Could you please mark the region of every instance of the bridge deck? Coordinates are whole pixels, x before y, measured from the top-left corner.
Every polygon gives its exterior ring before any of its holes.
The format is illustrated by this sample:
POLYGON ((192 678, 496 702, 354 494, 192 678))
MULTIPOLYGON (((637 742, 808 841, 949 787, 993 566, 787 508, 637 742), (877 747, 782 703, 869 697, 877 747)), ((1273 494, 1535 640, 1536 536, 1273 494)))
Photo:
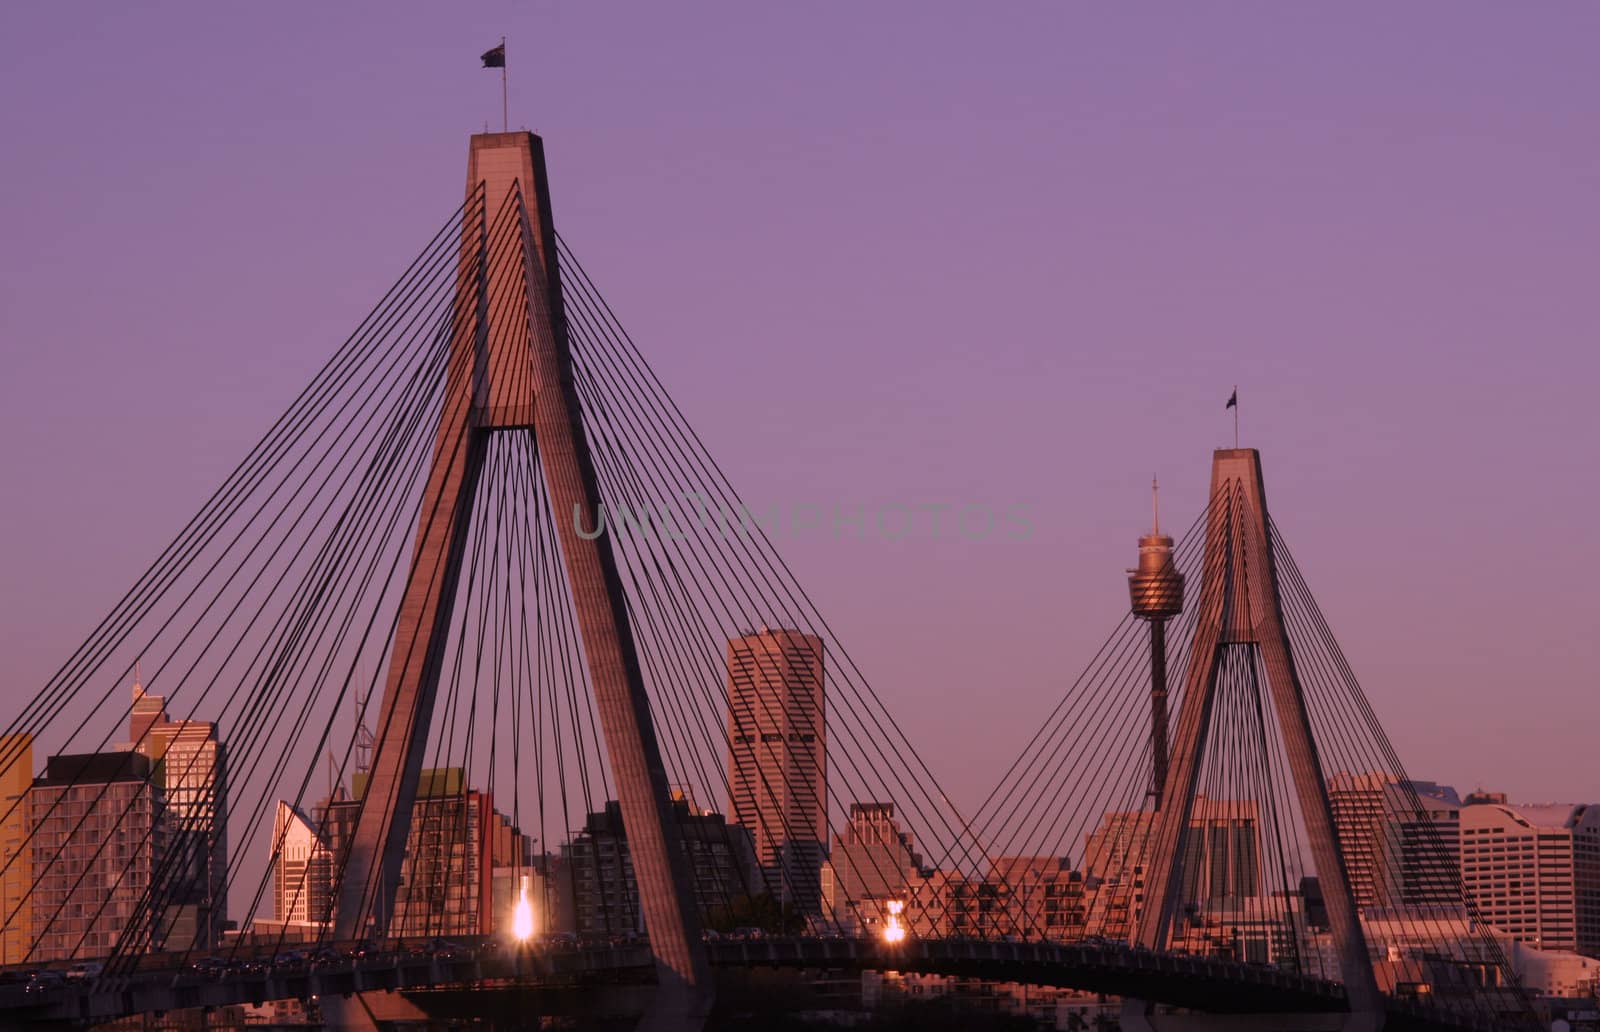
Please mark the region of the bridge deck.
MULTIPOLYGON (((647 943, 573 947, 548 942, 510 950, 491 940, 469 940, 454 950, 427 955, 380 953, 328 961, 240 967, 217 975, 197 968, 158 968, 53 986, 0 985, 0 1017, 27 1023, 74 1023, 185 1009, 350 995, 361 992, 422 990, 459 985, 529 985, 567 987, 653 981, 654 965, 647 943)), ((1205 1011, 1276 1013, 1338 1012, 1347 1009, 1342 985, 1273 967, 1141 950, 1118 945, 962 940, 914 940, 891 947, 874 939, 763 938, 706 944, 714 967, 790 968, 845 971, 878 970, 938 974, 1059 987, 1141 998, 1157 1003, 1205 1011)), ((1412 1001, 1392 1000, 1391 1028, 1462 1029, 1488 1027, 1412 1001)))

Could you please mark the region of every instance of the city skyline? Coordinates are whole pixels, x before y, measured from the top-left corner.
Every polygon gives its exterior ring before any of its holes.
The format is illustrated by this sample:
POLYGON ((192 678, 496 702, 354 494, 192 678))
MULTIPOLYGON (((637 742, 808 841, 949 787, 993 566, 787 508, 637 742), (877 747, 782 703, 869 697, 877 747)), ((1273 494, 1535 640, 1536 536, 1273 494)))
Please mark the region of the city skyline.
MULTIPOLYGON (((1600 804, 1525 800, 1428 781, 1401 781, 1388 772, 1335 769, 1328 778, 1332 814, 1356 899, 1379 923, 1391 908, 1455 906, 1462 892, 1506 935, 1532 946, 1596 955, 1600 929, 1600 804), (1572 913, 1578 931, 1550 945, 1537 918, 1521 916, 1519 886, 1545 885, 1552 877, 1565 878, 1565 899, 1543 899, 1534 915, 1572 913), (1503 858, 1486 858, 1520 837, 1527 839, 1524 882, 1508 884, 1503 858), (1551 875, 1548 839, 1555 833, 1564 834, 1566 873, 1551 875), (1514 825, 1506 839, 1505 817, 1514 825)), ((1154 815, 1151 810, 1104 811, 1082 841, 1050 855, 1003 854, 994 842, 980 843, 981 853, 963 858, 969 869, 925 867, 912 839, 894 819, 894 804, 835 798, 814 817, 832 844, 814 860, 823 867, 821 920, 859 921, 863 904, 896 895, 922 901, 916 919, 938 928, 950 879, 971 881, 987 862, 998 866, 986 876, 1017 887, 1002 868, 1058 860, 1063 875, 1116 879, 1126 866, 1138 872, 1149 862, 1154 815)), ((556 915, 586 930, 581 899, 606 897, 596 888, 579 889, 577 917, 558 877, 545 868, 556 855, 536 856, 532 842, 471 782, 466 768, 424 768, 405 865, 409 871, 427 834, 447 848, 421 850, 426 864, 443 865, 445 873, 422 881, 441 890, 425 904, 396 903, 400 910, 432 915, 411 922, 445 920, 445 934, 502 922, 512 871, 537 872, 556 915), (494 907, 488 906, 490 866, 494 868, 494 907)), ((172 765, 170 744, 134 749, 134 742, 165 734, 175 739, 198 725, 216 755, 226 754, 227 740, 203 720, 170 721, 161 699, 134 683, 131 739, 99 754, 41 756, 39 778, 19 778, 35 751, 31 740, 13 747, 20 796, 35 788, 32 804, 15 812, 25 826, 49 824, 62 836, 72 825, 53 815, 53 794, 63 786, 89 790, 82 800, 113 813, 123 802, 98 800, 98 783, 148 785, 164 802, 166 831, 155 835, 175 842, 207 824, 192 802, 180 802, 184 790, 220 812, 227 806, 225 783, 212 800, 209 774, 194 773, 186 756, 162 777, 162 752, 172 765), (82 769, 99 772, 80 781, 82 769)), ((358 766, 315 803, 277 801, 275 820, 242 846, 255 865, 270 871, 272 903, 251 917, 250 929, 272 940, 289 918, 288 936, 326 934, 329 884, 371 772, 358 766)), ((702 909, 760 893, 807 898, 802 876, 780 874, 782 847, 758 844, 793 832, 795 817, 771 818, 772 799, 740 809, 735 793, 703 809, 683 789, 672 790, 680 822, 695 823, 693 857, 715 848, 731 853, 711 861, 728 867, 700 884, 702 909), (742 841, 727 836, 738 828, 742 841)), ((1258 802, 1250 799, 1214 799, 1199 795, 1185 847, 1184 898, 1192 901, 1242 900, 1271 894, 1262 882, 1258 802)), ((818 640, 789 630, 765 628, 728 641, 729 676, 747 681, 731 698, 728 748, 737 748, 733 712, 805 708, 789 696, 821 674, 804 666, 820 659, 818 640)), ((549 844, 560 847, 560 865, 586 877, 584 844, 604 837, 627 848, 614 798, 599 811, 579 816, 549 844)), ((1127 935, 1131 926, 1092 908, 1088 925, 1104 934, 1127 935)), ((1110 887, 1100 906, 1122 906, 1136 915, 1142 894, 1119 895, 1110 887)), ((5 929, 11 937, 39 934, 53 919, 40 918, 5 929)), ((625 927, 644 928, 635 903, 623 910, 625 927)), ((174 923, 164 934, 181 938, 195 934, 191 924, 174 923)), ((36 860, 62 845, 43 840, 31 847, 36 860)), ((19 888, 26 866, 7 872, 7 882, 19 888)), ((155 864, 172 845, 155 845, 147 864, 155 864)), ((34 905, 47 913, 60 905, 59 897, 34 905)), ((737 785, 737 759, 728 770, 737 785)), ((807 715, 798 726, 818 726, 807 715)), ((151 834, 135 825, 132 836, 151 834)), ((766 784, 753 770, 745 776, 766 784)))
MULTIPOLYGON (((1542 555, 1541 541, 1592 554, 1586 440, 1567 431, 1594 359, 1574 346, 1591 322, 1580 270, 1593 266, 1593 211, 1575 187, 1595 155, 1572 62, 1484 62, 1483 53, 1559 53, 1585 34, 1563 20, 1468 13, 1438 21, 1401 13, 1383 39, 1313 19, 1271 21, 1282 47, 1269 53, 1234 43, 1228 15, 1158 23, 1132 15, 1063 15, 1005 26, 1005 41, 1038 61, 977 64, 996 73, 931 83, 934 60, 897 47, 882 68, 863 60, 889 23, 868 18, 806 110, 782 91, 709 110, 695 103, 750 71, 720 40, 755 23, 726 15, 690 46, 698 75, 676 76, 645 46, 648 24, 628 25, 622 40, 658 90, 600 82, 583 64, 599 44, 587 15, 562 13, 548 29, 562 41, 512 68, 513 117, 562 140, 554 177, 570 203, 567 230, 602 258, 631 324, 649 328, 655 358, 757 506, 824 497, 871 504, 1033 504, 1050 557, 1007 542, 795 540, 784 548, 917 741, 950 747, 944 723, 974 724, 973 684, 1004 683, 1021 713, 1044 713, 1061 686, 1056 653, 1086 657, 1113 621, 1129 537, 1141 528, 1147 475, 1161 474, 1176 527, 1196 505, 1203 451, 1232 434, 1220 402, 1239 380, 1245 439, 1266 449, 1282 523, 1409 767, 1442 781, 1546 800, 1600 797, 1600 775, 1567 772, 1583 723, 1596 661, 1575 590, 1542 555), (732 273, 724 260, 751 206, 799 190, 808 175, 819 185, 805 224, 786 215, 761 224, 787 246, 732 273), (985 255, 975 293, 1011 302, 998 323, 948 290, 940 239, 985 255), (711 338, 681 301, 713 270, 738 277, 730 319, 711 338), (761 114, 788 113, 842 156, 841 172, 816 171, 761 114), (826 372, 848 361, 894 398, 895 420, 842 411, 881 407, 826 372), (1018 492, 1022 469, 1059 468, 1058 449, 1091 434, 1075 477, 1018 492), (1367 73, 1346 92, 1345 64, 1305 58, 1313 32, 1342 43, 1367 73), (837 293, 845 332, 798 307, 795 284, 837 293), (726 384, 736 375, 790 384, 755 410, 726 384), (816 273, 825 233, 849 229, 859 246, 816 273), (950 482, 942 464, 981 451, 1012 456, 950 482), (700 113, 645 129, 627 113, 643 103, 700 113), (1441 30, 1454 46, 1428 50, 1426 82, 1411 76, 1413 45, 1441 30), (945 138, 982 143, 991 165, 958 146, 947 165, 923 159, 945 138), (1136 40, 1129 68, 1113 66, 1089 44, 1136 40), (636 231, 689 249, 667 271, 636 231), (960 219, 931 219, 930 198, 966 193, 960 219), (971 185, 997 166, 1019 170, 1003 194, 971 185), (656 176, 616 171, 621 152, 648 154, 656 176), (590 87, 582 104, 563 103, 556 82, 571 76, 590 87), (1231 112, 1213 149, 1192 130, 1231 112), (1003 623, 979 618, 998 597, 1017 601, 1003 623), (936 295, 949 311, 932 325, 916 300, 936 295), (1425 422, 1400 421, 1417 396, 1430 398, 1425 422), (1489 589, 1483 598, 1459 590, 1472 569, 1489 589), (1508 687, 1528 705, 1485 710, 1508 687), (854 202, 843 169, 879 203, 854 202), (1096 429, 1130 423, 1138 426, 1113 443, 1096 429), (892 88, 897 80, 935 86, 923 96, 892 88), (1153 282, 1163 305, 1132 303, 1153 282), (805 418, 820 396, 830 418, 805 418)), ((207 24, 105 16, 116 37, 73 34, 36 11, 10 13, 8 77, 35 74, 70 39, 77 69, 40 104, 11 109, 6 294, 8 322, 29 340, 0 405, 13 438, 50 422, 45 403, 70 377, 83 416, 42 451, 13 449, 0 470, 19 490, 0 557, 22 590, 4 597, 0 633, 21 684, 37 684, 280 407, 322 353, 319 333, 345 325, 414 239, 415 214, 460 180, 448 142, 495 113, 494 85, 467 61, 489 26, 469 21, 397 51, 439 77, 349 76, 336 55, 387 47, 430 17, 403 11, 390 26, 335 13, 293 70, 262 58, 276 37, 207 24), (146 201, 75 216, 95 141, 110 141, 146 201), (317 251, 248 281, 279 299, 280 314, 220 335, 222 307, 247 303, 240 280, 211 267, 317 251), (84 304, 62 304, 61 285, 84 281, 90 240, 128 275, 84 304), (197 68, 213 88, 185 91, 134 72, 180 53, 229 55, 197 68), (201 170, 220 185, 178 201, 180 133, 215 136, 201 170), (352 134, 396 170, 380 183, 320 159, 352 134), (292 125, 260 115, 292 82, 319 110, 292 125), (238 235, 216 240, 205 223, 227 210, 238 235), (130 336, 111 347, 93 328, 114 319, 130 336), (407 125, 367 115, 391 107, 421 110, 407 125), (244 185, 223 171, 245 161, 261 175, 244 185), (71 547, 45 528, 74 528, 71 547)), ((967 808, 1001 773, 984 759, 949 774, 953 798, 967 808)), ((793 44, 771 71, 782 82, 820 29, 783 22, 793 44)), ((916 29, 930 56, 961 32, 954 14, 916 29)), ((1021 736, 995 726, 993 755, 1008 756, 1021 736)))

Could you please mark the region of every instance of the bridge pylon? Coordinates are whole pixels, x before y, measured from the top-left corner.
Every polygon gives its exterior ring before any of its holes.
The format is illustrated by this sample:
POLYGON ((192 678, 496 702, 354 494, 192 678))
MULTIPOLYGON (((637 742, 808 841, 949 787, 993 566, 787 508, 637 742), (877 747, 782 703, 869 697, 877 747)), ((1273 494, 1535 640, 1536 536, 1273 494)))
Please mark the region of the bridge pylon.
MULTIPOLYGON (((1300 678, 1285 627, 1259 453, 1252 448, 1215 451, 1196 626, 1154 833, 1148 848, 1147 889, 1137 928, 1137 942, 1153 951, 1167 950, 1184 891, 1183 842, 1190 825, 1225 654, 1231 649, 1254 649, 1261 661, 1313 863, 1318 877, 1350 1009, 1341 1026, 1373 1032, 1383 1026, 1384 1008, 1334 824, 1327 787, 1300 678)), ((1137 1026, 1143 1007, 1131 1005, 1127 1017, 1137 1026)))
POLYGON ((542 140, 529 132, 475 134, 471 139, 464 225, 443 403, 388 667, 369 779, 335 899, 335 934, 344 941, 383 931, 394 904, 478 488, 491 434, 533 434, 622 816, 658 977, 657 999, 642 1028, 698 1029, 710 1008, 713 990, 689 874, 669 802, 667 782, 610 537, 585 535, 580 528, 600 526, 597 477, 575 391, 542 140))

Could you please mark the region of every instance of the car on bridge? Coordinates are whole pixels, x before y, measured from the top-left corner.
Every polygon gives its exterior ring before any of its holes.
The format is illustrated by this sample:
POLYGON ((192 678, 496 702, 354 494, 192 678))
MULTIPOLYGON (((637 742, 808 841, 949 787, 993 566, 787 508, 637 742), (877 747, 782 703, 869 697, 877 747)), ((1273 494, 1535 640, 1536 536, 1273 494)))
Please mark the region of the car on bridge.
POLYGON ((446 960, 455 959, 457 955, 463 953, 463 947, 456 942, 436 937, 429 943, 429 951, 431 955, 437 958, 446 960))
POLYGON ((313 968, 324 968, 338 966, 352 959, 351 955, 339 951, 331 946, 322 946, 311 952, 309 960, 313 968))

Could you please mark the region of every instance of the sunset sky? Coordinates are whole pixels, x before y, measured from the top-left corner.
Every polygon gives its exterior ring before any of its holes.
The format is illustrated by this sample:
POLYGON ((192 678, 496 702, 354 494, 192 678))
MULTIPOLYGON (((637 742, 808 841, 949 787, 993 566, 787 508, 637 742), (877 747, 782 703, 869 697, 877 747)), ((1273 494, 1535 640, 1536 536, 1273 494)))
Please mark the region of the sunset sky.
POLYGON ((7 6, 0 14, 0 325, 3 329, 0 643, 7 699, 30 697, 320 366, 461 199, 469 133, 500 125, 500 78, 477 55, 508 36, 511 124, 546 138, 557 223, 735 484, 757 505, 1027 507, 1037 532, 1027 541, 913 533, 898 541, 803 531, 780 536, 780 549, 959 804, 980 799, 1121 615, 1154 473, 1173 526, 1187 525, 1203 504, 1211 449, 1233 441, 1225 400, 1238 384, 1243 445, 1261 448, 1273 513, 1412 775, 1534 800, 1599 801, 1600 635, 1595 634, 1600 372, 1600 6, 1216 4, 1150 9, 1034 4, 483 4, 369 4, 7 6))

